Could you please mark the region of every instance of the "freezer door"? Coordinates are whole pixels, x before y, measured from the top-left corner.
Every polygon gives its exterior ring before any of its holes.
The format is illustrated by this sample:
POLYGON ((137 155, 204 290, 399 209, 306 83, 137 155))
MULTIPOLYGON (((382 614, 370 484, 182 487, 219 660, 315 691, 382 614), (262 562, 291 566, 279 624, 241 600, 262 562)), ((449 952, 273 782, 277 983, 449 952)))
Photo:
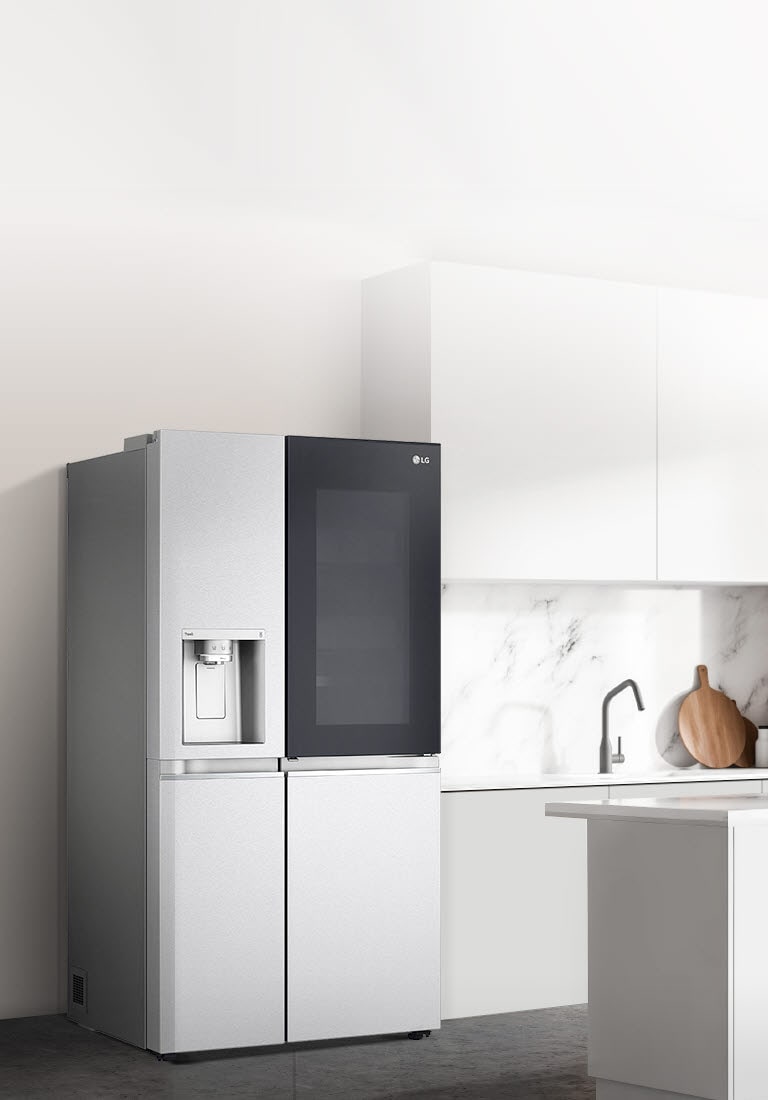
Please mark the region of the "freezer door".
POLYGON ((286 595, 287 757, 311 757, 438 753, 440 749, 440 447, 434 444, 287 437, 286 442, 286 595))
MULTIPOLYGON (((159 973, 156 977, 159 1006, 156 1035, 148 1035, 148 1047, 162 1053, 274 1044, 284 1040, 284 777, 276 772, 233 775, 200 774, 159 779, 159 973)), ((147 984, 151 991, 155 983, 151 974, 147 984)))
POLYGON ((438 1028, 440 1023, 439 844, 439 772, 392 772, 293 774, 288 775, 288 1041, 299 1041, 438 1028))

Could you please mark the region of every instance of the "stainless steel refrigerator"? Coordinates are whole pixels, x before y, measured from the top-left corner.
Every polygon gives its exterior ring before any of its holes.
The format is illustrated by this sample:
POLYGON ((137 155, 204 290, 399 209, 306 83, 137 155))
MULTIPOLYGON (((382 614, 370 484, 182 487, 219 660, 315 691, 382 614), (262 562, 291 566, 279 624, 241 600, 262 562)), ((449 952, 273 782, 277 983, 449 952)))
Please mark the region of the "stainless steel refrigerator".
POLYGON ((68 824, 69 1016, 81 1024, 161 1054, 391 1032, 425 1032, 439 1026, 439 446, 426 444, 174 431, 128 439, 122 452, 68 467, 68 824))

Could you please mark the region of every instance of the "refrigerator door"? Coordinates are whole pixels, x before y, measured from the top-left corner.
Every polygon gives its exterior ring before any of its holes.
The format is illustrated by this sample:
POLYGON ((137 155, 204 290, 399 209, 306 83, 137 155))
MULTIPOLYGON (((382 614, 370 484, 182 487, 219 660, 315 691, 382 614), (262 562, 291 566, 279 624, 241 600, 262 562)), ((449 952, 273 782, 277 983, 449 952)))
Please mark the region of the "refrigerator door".
MULTIPOLYGON (((147 683, 148 704, 148 757, 161 760, 278 757, 284 754, 284 632, 285 446, 283 437, 234 433, 162 430, 147 451, 147 595, 148 626, 147 683), (185 690, 194 643, 208 638, 238 641, 241 677, 245 672, 243 641, 259 641, 264 675, 258 735, 248 721, 221 724, 221 718, 198 718, 185 690)), ((227 692, 228 712, 238 696, 227 692)), ((192 704, 194 695, 194 658, 192 663, 192 704)))
POLYGON ((150 952, 148 1048, 165 1053, 281 1043, 284 1036, 284 777, 277 772, 267 773, 166 775, 159 779, 159 839, 158 956, 155 968, 150 952))
POLYGON ((440 1025, 439 838, 439 771, 394 771, 290 773, 288 782, 288 1041, 295 1041, 435 1029, 440 1025))
POLYGON ((287 757, 311 757, 438 753, 440 748, 440 450, 437 444, 424 444, 290 437, 286 438, 287 757))

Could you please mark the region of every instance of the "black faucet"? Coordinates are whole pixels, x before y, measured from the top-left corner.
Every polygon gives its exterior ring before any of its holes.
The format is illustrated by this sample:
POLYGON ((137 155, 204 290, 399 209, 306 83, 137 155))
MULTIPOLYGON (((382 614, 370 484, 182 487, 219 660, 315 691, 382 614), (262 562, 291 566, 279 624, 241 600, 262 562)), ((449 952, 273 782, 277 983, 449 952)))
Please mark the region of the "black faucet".
POLYGON ((638 686, 633 679, 626 679, 607 693, 602 704, 602 736, 600 748, 600 773, 612 773, 614 763, 623 763, 625 758, 621 751, 621 737, 618 738, 618 752, 614 754, 609 738, 608 729, 608 707, 610 702, 615 696, 629 686, 633 689, 639 712, 645 710, 638 686))

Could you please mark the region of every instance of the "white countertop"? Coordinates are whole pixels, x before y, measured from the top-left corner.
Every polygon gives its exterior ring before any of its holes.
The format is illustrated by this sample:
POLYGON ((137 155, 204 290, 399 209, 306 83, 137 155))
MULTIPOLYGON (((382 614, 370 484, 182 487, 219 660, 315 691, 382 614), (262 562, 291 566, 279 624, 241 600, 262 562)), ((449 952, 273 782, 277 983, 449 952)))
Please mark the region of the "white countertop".
POLYGON ((545 773, 526 775, 510 773, 462 776, 442 775, 442 791, 449 792, 511 789, 614 786, 637 784, 660 784, 686 782, 741 781, 753 779, 768 780, 768 769, 744 768, 710 769, 699 765, 688 768, 679 768, 656 772, 632 773, 618 770, 610 774, 590 773, 579 774, 545 773))
POLYGON ((752 824, 768 824, 768 795, 730 795, 709 796, 705 795, 643 799, 611 799, 596 801, 546 803, 545 816, 587 819, 607 819, 630 821, 712 825, 724 827, 733 827, 740 822, 752 824))

